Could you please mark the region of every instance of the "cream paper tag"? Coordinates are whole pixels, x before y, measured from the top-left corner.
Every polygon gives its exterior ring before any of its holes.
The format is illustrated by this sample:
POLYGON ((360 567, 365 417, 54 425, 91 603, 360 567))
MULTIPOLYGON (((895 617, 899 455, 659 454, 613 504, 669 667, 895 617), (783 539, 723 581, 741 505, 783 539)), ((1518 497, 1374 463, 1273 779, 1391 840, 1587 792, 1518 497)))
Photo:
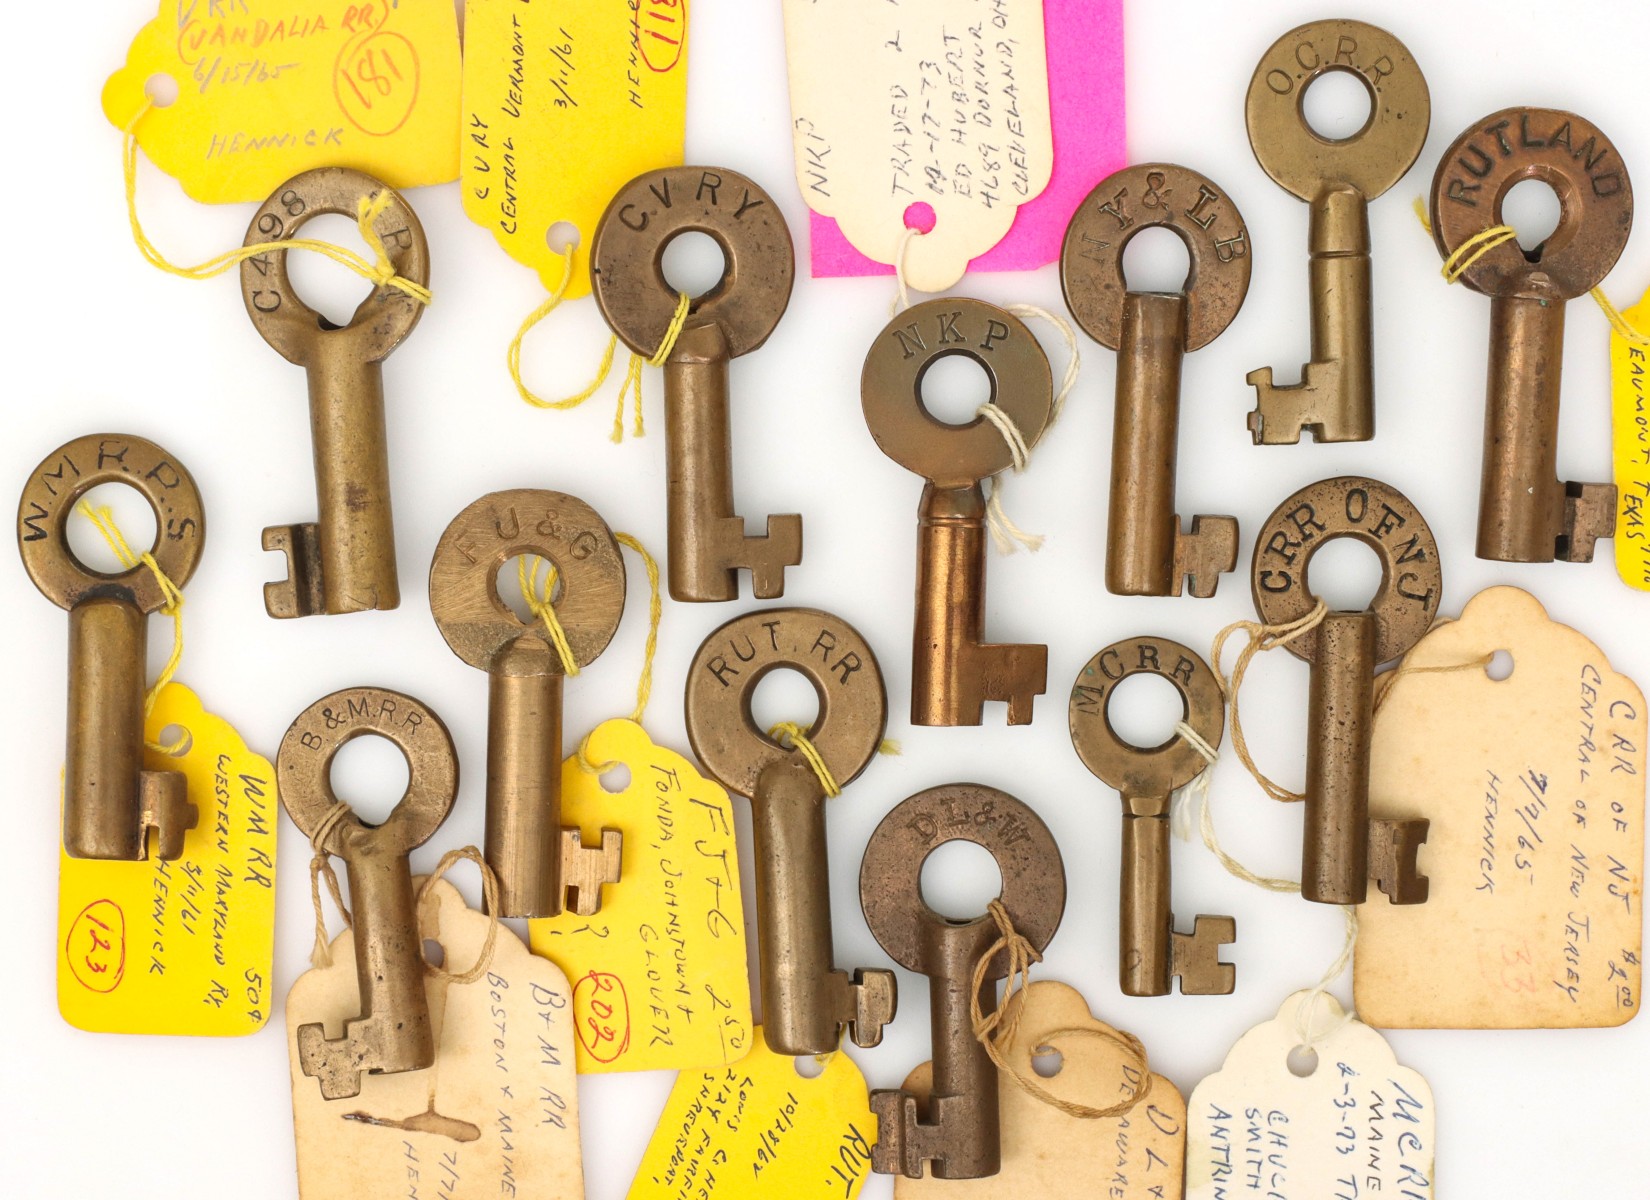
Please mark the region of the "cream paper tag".
MULTIPOLYGON (((1150 1094, 1126 1114, 1115 1118, 1085 1119, 1068 1115, 1026 1092, 1006 1073, 998 1072, 1002 1169, 996 1176, 971 1180, 895 1177, 895 1198, 969 1197, 973 1200, 1024 1200, 1028 1197, 1102 1196, 1115 1200, 1179 1200, 1182 1195, 1186 1104, 1170 1080, 1154 1074, 1150 1094)), ((1108 1025, 1094 1018, 1080 992, 1066 984, 1039 979, 1009 1002, 1022 1007, 1018 1032, 1007 1052, 1008 1061, 1034 1078, 1033 1056, 1046 1047, 1063 1056, 1058 1073, 1039 1081, 1059 1098, 1093 1107, 1106 1107, 1130 1097, 1140 1080, 1139 1067, 1108 1025)), ((922 1063, 905 1079, 904 1090, 925 1100, 932 1089, 932 1063, 922 1063)))
MULTIPOLYGON (((560 967, 534 955, 507 929, 501 929, 488 971, 471 985, 428 976, 425 985, 437 1042, 437 1062, 427 1071, 363 1076, 360 1095, 331 1102, 322 1098, 318 1081, 301 1073, 296 1034, 301 1025, 320 1020, 333 1038, 361 1011, 351 931, 347 929, 331 942, 332 966, 304 972, 287 997, 287 1031, 301 1200, 376 1200, 380 1197, 446 1197, 517 1196, 582 1200, 583 1186, 569 988, 560 967)), ((465 971, 481 954, 490 920, 467 906, 454 887, 439 880, 420 906, 421 931, 441 945, 448 970, 465 971)))
POLYGON ((877 262, 892 264, 912 206, 926 203, 932 211, 933 229, 912 241, 905 253, 906 278, 913 287, 930 293, 947 289, 961 278, 970 260, 993 248, 1008 232, 1018 209, 1047 187, 1054 162, 1042 0, 845 0, 823 5, 810 0, 785 0, 784 15, 796 172, 804 200, 815 213, 835 219, 854 248, 877 262))
POLYGON ((1431 824, 1421 863, 1431 882, 1426 904, 1394 907, 1378 896, 1361 908, 1354 974, 1356 1007, 1371 1023, 1388 1028, 1544 1028, 1621 1025, 1638 1013, 1641 983, 1646 721, 1644 696, 1634 682, 1612 669, 1604 652, 1580 632, 1553 621, 1533 597, 1514 587, 1495 587, 1471 599, 1459 620, 1434 629, 1404 660, 1377 709, 1371 760, 1371 802, 1402 795, 1411 806, 1382 816, 1428 816, 1431 824), (1415 671, 1473 662, 1498 650, 1511 654, 1511 674, 1498 682, 1482 669, 1415 671))
POLYGON ((1236 1200, 1241 1197, 1263 1197, 1269 1200, 1332 1200, 1336 1197, 1394 1196, 1412 1200, 1430 1200, 1434 1193, 1435 1118, 1431 1090, 1420 1073, 1399 1065, 1392 1050, 1377 1031, 1345 1014, 1333 997, 1319 992, 1314 1009, 1315 1069, 1299 1077, 1289 1067, 1290 1054, 1302 1042, 1297 1009, 1313 992, 1301 991, 1286 999, 1277 1017, 1247 1031, 1229 1053, 1221 1069, 1198 1084, 1188 1102, 1186 1200, 1236 1200))

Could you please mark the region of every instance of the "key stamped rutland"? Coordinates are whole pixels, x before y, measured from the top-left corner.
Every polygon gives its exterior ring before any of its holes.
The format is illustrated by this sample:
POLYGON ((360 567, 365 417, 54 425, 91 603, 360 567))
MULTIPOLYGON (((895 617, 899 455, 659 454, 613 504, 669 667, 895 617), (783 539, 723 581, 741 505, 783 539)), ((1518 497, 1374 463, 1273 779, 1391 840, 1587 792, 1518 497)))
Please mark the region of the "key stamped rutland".
POLYGON ((991 381, 991 400, 1013 423, 1029 448, 1034 446, 1052 419, 1052 377, 1046 356, 1030 330, 1013 314, 982 301, 948 297, 919 304, 895 317, 875 340, 862 371, 862 402, 867 424, 877 444, 894 461, 927 480, 920 502, 911 720, 917 725, 979 725, 985 701, 1007 701, 1009 724, 1030 723, 1034 698, 1046 688, 1047 649, 1044 645, 992 644, 984 642, 985 497, 981 481, 1010 467, 1013 455, 998 428, 981 417, 961 426, 939 422, 923 407, 922 380, 929 367, 944 356, 963 355, 978 363, 991 381))

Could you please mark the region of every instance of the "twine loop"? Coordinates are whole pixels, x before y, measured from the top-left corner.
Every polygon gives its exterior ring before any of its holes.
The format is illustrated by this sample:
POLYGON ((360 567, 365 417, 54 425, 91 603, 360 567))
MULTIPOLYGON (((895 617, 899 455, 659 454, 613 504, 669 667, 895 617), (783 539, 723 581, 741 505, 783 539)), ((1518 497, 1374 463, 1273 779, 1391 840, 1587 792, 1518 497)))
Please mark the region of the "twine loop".
POLYGON ((793 722, 780 722, 770 728, 769 736, 783 747, 799 751, 815 774, 828 798, 840 797, 842 789, 834 777, 820 752, 800 725, 793 722))
POLYGON ((995 1066, 1010 1076, 1025 1093, 1067 1115, 1082 1119, 1103 1119, 1125 1115, 1150 1094, 1154 1081, 1143 1044, 1133 1035, 1124 1031, 1079 1027, 1060 1028, 1044 1035, 1045 1040, 1072 1035, 1100 1037, 1122 1048, 1138 1065, 1138 1076, 1126 1098, 1110 1106, 1096 1107, 1064 1099, 1050 1091, 1039 1080, 1020 1071, 1008 1060, 1007 1051, 1016 1038, 1023 1013, 1023 1004, 1013 1002, 1027 994, 1031 966, 1042 961, 1041 953, 1016 929, 1000 899, 993 899, 986 908, 998 930, 998 937, 974 965, 970 990, 970 1016, 973 1033, 995 1066), (987 979, 993 959, 1005 950, 1009 956, 1009 972, 1001 1006, 984 1013, 981 998, 984 988, 994 985, 987 979))
POLYGON ((457 863, 467 860, 476 863, 482 876, 484 908, 488 918, 488 930, 482 947, 474 964, 465 972, 455 972, 425 961, 424 968, 427 975, 446 982, 462 985, 477 982, 490 968, 496 949, 500 921, 497 915, 499 904, 499 884, 496 875, 479 850, 473 845, 445 852, 434 871, 423 881, 415 900, 415 909, 421 907, 435 885, 457 863))
POLYGON ((337 800, 317 825, 310 838, 312 853, 310 868, 311 899, 315 918, 315 934, 310 959, 314 968, 325 969, 333 963, 321 899, 320 882, 324 878, 331 896, 347 927, 353 927, 352 915, 343 900, 339 883, 325 846, 332 833, 343 819, 352 815, 351 807, 337 800))
MULTIPOLYGON (((617 334, 611 334, 593 381, 577 393, 560 399, 548 400, 537 395, 524 381, 521 365, 523 343, 528 334, 561 305, 573 277, 576 249, 571 243, 562 251, 563 269, 560 279, 547 299, 524 319, 507 350, 507 367, 521 399, 535 408, 562 411, 576 409, 601 389, 610 374, 619 341, 617 334)), ((616 444, 623 441, 626 395, 633 395, 633 416, 632 437, 645 437, 642 389, 642 370, 644 365, 660 367, 667 361, 684 327, 691 308, 692 297, 679 291, 677 305, 657 349, 645 359, 639 354, 631 353, 618 395, 610 440, 616 444)))
POLYGON ((1304 635, 1322 623, 1328 612, 1328 605, 1321 598, 1308 613, 1294 621, 1271 625, 1256 621, 1241 620, 1224 627, 1213 642, 1211 659, 1220 688, 1228 703, 1232 746, 1240 761, 1269 797, 1280 802, 1300 802, 1304 795, 1283 787, 1262 772, 1253 759, 1241 723, 1238 704, 1238 693, 1249 665, 1257 654, 1284 646, 1304 635), (1229 678, 1221 669, 1221 657, 1227 641, 1235 633, 1243 633, 1248 639, 1237 659, 1229 678))
POLYGON ((553 563, 536 555, 529 557, 524 555, 517 558, 519 588, 529 610, 544 626, 561 663, 564 675, 574 678, 581 672, 574 656, 564 628, 550 599, 559 574, 553 563), (545 570, 545 576, 541 585, 539 575, 541 565, 545 570))

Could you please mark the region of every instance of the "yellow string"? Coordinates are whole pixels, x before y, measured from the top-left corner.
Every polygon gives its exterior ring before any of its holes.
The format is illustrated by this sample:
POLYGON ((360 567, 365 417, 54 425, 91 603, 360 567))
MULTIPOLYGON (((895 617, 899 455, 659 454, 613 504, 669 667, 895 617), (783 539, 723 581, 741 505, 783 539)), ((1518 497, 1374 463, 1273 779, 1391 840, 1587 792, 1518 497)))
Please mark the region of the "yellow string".
MULTIPOLYGON (((93 523, 124 568, 129 570, 140 565, 147 567, 158 582, 164 599, 160 612, 173 620, 173 646, 167 662, 145 695, 143 712, 146 720, 152 712, 160 691, 174 678, 180 664, 184 646, 182 615, 184 600, 182 592, 165 573, 148 550, 140 555, 133 552, 116 523, 111 509, 105 506, 94 509, 83 500, 78 506, 79 512, 93 523)), ((185 737, 171 744, 148 742, 149 747, 162 753, 175 754, 185 743, 185 737)))
MULTIPOLYGON (((605 383, 611 371, 619 340, 616 334, 610 336, 593 381, 578 393, 561 399, 549 400, 539 396, 528 387, 522 375, 521 358, 525 337, 561 304, 573 276, 576 250, 570 243, 563 251, 563 273, 548 298, 521 323, 507 350, 507 364, 510 375, 521 399, 536 408, 563 411, 576 408, 595 395, 605 383)), ((642 389, 642 369, 644 365, 662 366, 673 349, 691 308, 691 296, 679 292, 677 306, 658 349, 645 360, 639 354, 631 353, 616 401, 614 424, 609 439, 615 443, 622 442, 624 435, 623 421, 626 397, 633 394, 633 437, 645 437, 642 389)))
POLYGON ((517 560, 519 586, 530 612, 542 622, 557 653, 566 676, 575 678, 581 671, 572 652, 566 633, 550 600, 558 574, 554 564, 537 556, 530 559, 521 555, 517 560), (540 566, 545 568, 546 574, 541 588, 539 581, 540 566))
MULTIPOLYGON (((644 649, 644 661, 638 680, 636 705, 628 718, 635 723, 641 723, 651 696, 653 674, 662 610, 659 565, 636 536, 619 531, 614 535, 618 542, 638 554, 643 561, 649 581, 649 627, 644 649)), ((616 766, 616 762, 596 762, 589 756, 589 746, 593 731, 582 739, 576 751, 575 760, 586 774, 601 775, 616 766)))
MULTIPOLYGON (((1483 255, 1517 236, 1513 227, 1504 224, 1489 227, 1470 238, 1448 257, 1440 269, 1447 282, 1454 283, 1483 255)), ((1598 306, 1616 334, 1632 344, 1650 346, 1650 335, 1636 329, 1627 321, 1598 285, 1587 292, 1598 306)), ((1423 228, 1431 235, 1432 229, 1422 198, 1415 197, 1412 206, 1423 228)))
POLYGON ((1213 643, 1211 659, 1222 693, 1227 699, 1233 748, 1239 759, 1268 796, 1282 802, 1300 802, 1304 795, 1285 788, 1273 781, 1260 770, 1250 754, 1239 716, 1238 701, 1239 690, 1249 664, 1257 654, 1288 644, 1321 624, 1328 612, 1327 604, 1320 599, 1310 612, 1295 621, 1274 625, 1244 620, 1235 622, 1222 629, 1213 643), (1221 669, 1221 657, 1228 638, 1238 631, 1246 634, 1249 640, 1240 653, 1229 678, 1221 669))
POLYGON ((841 793, 841 788, 817 748, 798 724, 791 722, 780 722, 769 729, 769 736, 782 746, 799 750, 818 778, 827 797, 838 797, 841 793))
POLYGON ((361 236, 373 253, 376 261, 371 261, 352 251, 318 239, 296 238, 246 245, 216 256, 196 266, 182 267, 172 263, 149 238, 142 226, 136 202, 138 145, 135 128, 154 106, 150 103, 144 105, 124 129, 123 162, 125 193, 128 217, 133 237, 144 258, 155 267, 180 278, 203 280, 220 276, 248 260, 279 252, 301 249, 323 255, 373 283, 376 287, 391 287, 426 305, 434 298, 428 287, 399 275, 373 225, 392 201, 392 194, 386 187, 370 197, 360 197, 357 213, 361 236))
POLYGON ((1095 1036, 1114 1043, 1136 1061, 1139 1076, 1126 1099, 1107 1107, 1094 1107, 1063 1099, 1011 1064, 1006 1052, 1016 1037, 1024 1005, 1014 1002, 1027 993, 1030 966, 1043 960, 1040 953, 1015 928, 999 898, 988 903, 988 913, 999 928, 999 936, 974 965, 970 993, 970 1016, 974 1035, 998 1069, 1008 1074, 1026 1093, 1068 1115, 1083 1119, 1104 1119, 1125 1115, 1150 1094, 1154 1081, 1143 1044, 1131 1033, 1087 1027, 1062 1028, 1043 1035, 1044 1042, 1065 1035, 1095 1036), (1009 973, 1002 1004, 989 1013, 984 1012, 980 997, 984 988, 991 985, 989 976, 992 960, 1005 949, 1009 957, 1009 973))

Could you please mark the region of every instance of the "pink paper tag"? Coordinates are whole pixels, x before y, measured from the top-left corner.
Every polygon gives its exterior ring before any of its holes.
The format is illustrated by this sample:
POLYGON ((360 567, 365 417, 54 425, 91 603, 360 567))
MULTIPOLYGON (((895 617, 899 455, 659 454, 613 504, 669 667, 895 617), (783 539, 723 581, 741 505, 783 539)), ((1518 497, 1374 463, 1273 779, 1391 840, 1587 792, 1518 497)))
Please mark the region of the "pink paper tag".
MULTIPOLYGON (((1122 0, 1045 0, 1044 15, 1054 151, 1053 176, 1040 196, 1020 207, 1007 235, 994 248, 971 261, 970 270, 1003 272, 1035 269, 1057 260, 1069 218, 1095 183, 1126 164, 1122 0)), ((851 245, 834 219, 810 213, 810 269, 814 278, 894 274, 892 266, 867 258, 851 245)))

